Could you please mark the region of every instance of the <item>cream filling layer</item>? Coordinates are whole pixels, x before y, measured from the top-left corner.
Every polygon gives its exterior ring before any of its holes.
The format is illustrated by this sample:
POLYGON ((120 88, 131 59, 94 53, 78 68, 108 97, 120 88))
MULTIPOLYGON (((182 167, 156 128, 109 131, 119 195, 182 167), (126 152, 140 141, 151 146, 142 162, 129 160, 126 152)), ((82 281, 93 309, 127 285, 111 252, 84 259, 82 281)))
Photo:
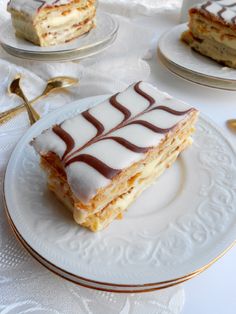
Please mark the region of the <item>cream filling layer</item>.
MULTIPOLYGON (((150 177, 155 173, 155 169, 160 169, 161 164, 165 163, 165 166, 169 164, 165 161, 175 152, 180 150, 179 148, 185 146, 182 144, 186 142, 190 143, 191 141, 190 136, 194 130, 190 122, 186 127, 182 129, 167 140, 163 148, 163 150, 158 152, 158 158, 156 158, 150 162, 145 162, 141 164, 137 171, 127 178, 125 184, 121 182, 117 192, 114 195, 110 193, 104 203, 100 203, 96 208, 90 211, 75 207, 73 203, 73 200, 69 197, 70 193, 68 193, 69 188, 67 184, 60 180, 60 178, 53 175, 49 175, 48 181, 50 189, 54 191, 57 195, 66 205, 73 213, 75 221, 80 224, 84 223, 91 216, 102 211, 105 207, 120 195, 127 193, 129 190, 137 185, 140 186, 145 183, 145 180, 150 177), (122 187, 125 186, 125 189, 122 187), (118 195, 118 191, 120 191, 118 195)), ((162 171, 164 171, 165 167, 161 167, 162 171)), ((50 168, 48 172, 50 174, 50 168)))
POLYGON ((47 14, 47 10, 44 14, 44 11, 38 15, 38 16, 35 20, 34 24, 40 24, 40 28, 45 30, 62 28, 63 25, 65 29, 67 25, 71 25, 75 24, 77 25, 83 21, 94 16, 95 12, 95 7, 93 6, 86 6, 85 8, 81 9, 77 9, 75 8, 72 10, 65 11, 65 13, 58 11, 54 10, 50 11, 47 14))
POLYGON ((191 14, 190 19, 189 28, 192 33, 193 33, 194 37, 201 39, 211 39, 221 44, 224 44, 225 46, 236 50, 236 32, 229 27, 225 26, 222 24, 214 22, 208 19, 202 15, 200 14, 194 13, 196 14, 191 14))
POLYGON ((43 40, 42 38, 42 42, 46 43, 46 45, 54 45, 67 42, 89 31, 95 24, 93 20, 92 20, 88 22, 87 23, 77 27, 70 26, 69 25, 67 29, 59 31, 54 31, 47 33, 46 37, 43 40))
MULTIPOLYGON (((174 163, 178 156, 180 152, 193 142, 190 137, 177 149, 173 152, 163 161, 159 164, 154 163, 154 162, 149 165, 148 169, 146 169, 140 178, 138 183, 133 187, 126 193, 120 196, 112 202, 104 209, 100 212, 96 214, 89 216, 82 224, 82 226, 86 227, 95 232, 99 231, 105 228, 115 219, 120 215, 137 199, 140 194, 156 181, 157 178, 168 168, 174 163)), ((77 222, 76 217, 74 212, 74 218, 77 222)))
POLYGON ((147 165, 145 169, 140 176, 133 186, 125 193, 119 196, 106 206, 104 209, 97 213, 87 216, 82 219, 81 215, 78 215, 78 211, 75 210, 69 199, 62 194, 60 189, 55 184, 52 179, 49 179, 49 186, 57 196, 73 213, 75 221, 83 226, 88 228, 94 232, 101 230, 108 226, 108 225, 128 208, 137 198, 140 194, 152 184, 153 184, 158 177, 168 168, 174 163, 180 152, 192 143, 192 139, 189 137, 178 147, 165 158, 165 159, 158 163, 154 161, 147 165))
POLYGON ((85 7, 79 9, 79 4, 70 5, 70 9, 67 10, 64 8, 59 7, 50 9, 41 10, 34 19, 31 19, 21 11, 20 12, 13 10, 11 12, 12 18, 12 22, 18 36, 25 38, 41 46, 46 46, 64 43, 89 31, 95 24, 95 19, 96 9, 92 1, 89 1, 85 7))
POLYGON ((186 104, 171 98, 146 82, 138 82, 119 94, 113 96, 106 101, 96 106, 96 110, 88 110, 77 116, 47 130, 33 140, 32 144, 38 153, 43 157, 49 153, 53 153, 63 160, 62 166, 76 207, 89 211, 99 208, 101 209, 115 197, 122 193, 128 178, 135 174, 138 167, 143 165, 143 161, 148 154, 148 162, 158 157, 159 150, 163 147, 167 140, 192 121, 198 112, 186 104), (80 124, 80 120, 84 120, 84 125, 80 124), (99 111, 104 120, 97 114, 99 111), (114 108, 111 115, 110 107, 114 108), (116 123, 121 117, 121 123, 116 123), (104 123, 105 119, 110 123, 104 123), (68 128, 69 125, 74 127, 68 128))
POLYGON ((182 36, 182 40, 186 42, 189 46, 202 54, 231 67, 236 68, 236 50, 229 48, 224 45, 219 43, 212 39, 204 39, 200 41, 196 39, 187 31, 182 36))
POLYGON ((40 11, 45 9, 46 5, 50 7, 50 9, 46 8, 46 10, 51 10, 55 8, 58 10, 63 9, 71 8, 75 4, 78 8, 83 7, 88 4, 88 0, 82 0, 78 1, 78 0, 76 2, 73 0, 61 0, 57 1, 53 0, 46 0, 44 5, 42 7, 42 3, 40 1, 26 0, 10 0, 7 7, 8 11, 16 11, 24 13, 22 14, 26 14, 29 16, 33 19, 40 11), (39 10, 40 6, 42 8, 39 10))

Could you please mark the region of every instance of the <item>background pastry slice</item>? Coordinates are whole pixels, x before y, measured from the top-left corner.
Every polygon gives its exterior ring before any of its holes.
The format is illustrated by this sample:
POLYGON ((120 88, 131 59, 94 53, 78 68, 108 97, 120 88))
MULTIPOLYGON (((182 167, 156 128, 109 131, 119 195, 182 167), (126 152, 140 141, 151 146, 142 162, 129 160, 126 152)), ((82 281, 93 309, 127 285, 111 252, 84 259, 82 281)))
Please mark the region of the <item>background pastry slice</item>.
POLYGON ((22 37, 37 45, 44 46, 49 46, 68 42, 75 38, 76 38, 91 30, 95 25, 95 17, 96 13, 95 0, 35 0, 11 0, 8 4, 8 11, 11 13, 12 21, 17 36, 22 37))
POLYGON ((236 1, 230 0, 223 0, 219 1, 208 1, 194 7, 189 10, 189 30, 182 34, 182 40, 187 43, 190 47, 204 55, 230 67, 236 68, 236 1))
POLYGON ((66 120, 60 125, 53 126, 34 139, 33 145, 41 157, 41 165, 48 175, 48 181, 49 187, 57 196, 72 212, 77 223, 88 228, 93 231, 101 230, 116 218, 119 218, 124 211, 159 175, 175 161, 181 151, 191 144, 191 137, 198 114, 197 110, 159 91, 149 83, 140 82, 131 86, 126 90, 73 118, 66 120))

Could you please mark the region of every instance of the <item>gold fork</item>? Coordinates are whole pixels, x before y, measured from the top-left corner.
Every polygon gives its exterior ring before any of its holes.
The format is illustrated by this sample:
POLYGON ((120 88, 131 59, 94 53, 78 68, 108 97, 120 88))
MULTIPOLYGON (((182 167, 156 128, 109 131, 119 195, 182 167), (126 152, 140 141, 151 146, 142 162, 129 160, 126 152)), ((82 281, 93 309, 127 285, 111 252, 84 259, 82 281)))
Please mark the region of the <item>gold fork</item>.
MULTIPOLYGON (((40 99, 44 97, 53 91, 57 90, 58 89, 69 87, 78 83, 80 81, 76 78, 65 76, 60 76, 49 79, 45 88, 42 94, 31 101, 30 102, 31 105, 40 99)), ((2 113, 0 113, 0 125, 5 123, 20 113, 24 111, 25 107, 25 104, 21 104, 13 108, 2 113)))
POLYGON ((231 120, 227 120, 226 123, 228 128, 232 131, 236 132, 236 119, 229 119, 231 120))
POLYGON ((11 83, 8 89, 8 92, 14 94, 23 99, 29 118, 31 125, 32 125, 41 118, 40 117, 40 116, 36 111, 31 105, 21 88, 20 84, 21 76, 19 75, 17 75, 13 81, 11 83))

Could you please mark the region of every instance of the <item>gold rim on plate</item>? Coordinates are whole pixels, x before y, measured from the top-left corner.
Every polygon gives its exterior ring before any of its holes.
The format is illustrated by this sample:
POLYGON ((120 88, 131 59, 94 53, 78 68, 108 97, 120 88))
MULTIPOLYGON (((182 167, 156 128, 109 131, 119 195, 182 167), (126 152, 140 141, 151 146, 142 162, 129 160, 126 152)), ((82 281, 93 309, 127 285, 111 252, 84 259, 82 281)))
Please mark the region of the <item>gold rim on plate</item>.
POLYGON ((212 260, 207 264, 196 270, 184 276, 177 278, 165 281, 155 283, 151 283, 138 285, 125 285, 109 283, 105 282, 101 282, 89 279, 70 273, 58 267, 44 258, 44 257, 37 253, 25 240, 21 235, 17 229, 10 215, 7 205, 5 197, 4 185, 5 179, 3 185, 3 197, 5 210, 8 222, 14 234, 17 239, 21 244, 28 252, 33 257, 42 265, 55 274, 73 283, 84 287, 102 291, 120 293, 134 293, 149 292, 162 289, 168 288, 182 283, 192 278, 201 273, 208 268, 223 256, 236 244, 236 240, 230 245, 220 254, 212 260), (91 284, 100 285, 102 286, 96 287, 91 284), (82 284, 81 280, 86 282, 82 284), (133 288, 132 290, 128 290, 129 288, 133 288), (109 288, 111 287, 116 288, 116 289, 109 288), (140 290, 137 289, 140 288, 140 290))
POLYGON ((112 45, 115 40, 117 36, 116 32, 110 39, 94 47, 89 48, 85 47, 87 49, 80 49, 74 50, 70 52, 65 52, 50 54, 43 54, 20 51, 19 51, 4 44, 1 44, 2 48, 9 54, 22 59, 41 61, 71 61, 80 60, 89 57, 93 56, 102 52, 107 49, 112 45), (87 52, 82 52, 85 50, 87 52))
MULTIPOLYGON (((102 12, 103 13, 97 13, 101 16, 108 18, 112 21, 114 27, 113 28, 112 32, 106 36, 103 40, 100 40, 95 43, 87 44, 84 46, 76 48, 62 49, 64 50, 54 51, 33 51, 25 50, 25 49, 12 46, 0 40, 0 44, 10 48, 12 50, 16 50, 14 51, 19 52, 31 54, 37 54, 47 56, 47 55, 64 54, 73 52, 86 50, 88 49, 95 48, 100 45, 107 42, 113 38, 117 33, 119 28, 119 24, 117 20, 110 15, 110 14, 102 12)), ((10 20, 3 22, 5 26, 7 22, 11 24, 11 20, 10 20)), ((81 38, 87 36, 88 34, 86 33, 81 36, 81 38)))
POLYGON ((9 224, 14 235, 19 242, 22 246, 31 256, 35 258, 35 260, 54 274, 74 284, 76 284, 83 287, 101 291, 116 293, 141 293, 150 292, 167 288, 180 284, 190 279, 196 275, 196 274, 172 283, 148 289, 138 290, 112 290, 112 289, 96 287, 82 283, 67 277, 66 274, 64 275, 54 270, 49 266, 48 267, 47 262, 45 259, 45 264, 40 258, 38 254, 38 258, 34 251, 30 248, 17 231, 14 227, 9 220, 9 224))
POLYGON ((69 61, 73 61, 80 60, 86 58, 91 57, 102 52, 107 49, 112 45, 115 40, 117 36, 117 34, 115 34, 112 38, 102 44, 95 47, 93 47, 87 50, 87 53, 83 54, 81 54, 81 50, 72 51, 72 52, 50 54, 46 55, 41 54, 24 52, 20 52, 2 44, 2 48, 9 54, 22 59, 37 61, 48 61, 52 62, 65 61, 63 62, 69 61))
POLYGON ((166 68, 172 73, 176 75, 181 78, 194 83, 200 85, 213 88, 227 90, 231 91, 235 91, 236 89, 236 80, 232 80, 232 81, 225 79, 216 78, 212 76, 208 76, 186 68, 170 60, 164 56, 159 47, 158 48, 157 52, 160 62, 161 60, 162 65, 166 68))

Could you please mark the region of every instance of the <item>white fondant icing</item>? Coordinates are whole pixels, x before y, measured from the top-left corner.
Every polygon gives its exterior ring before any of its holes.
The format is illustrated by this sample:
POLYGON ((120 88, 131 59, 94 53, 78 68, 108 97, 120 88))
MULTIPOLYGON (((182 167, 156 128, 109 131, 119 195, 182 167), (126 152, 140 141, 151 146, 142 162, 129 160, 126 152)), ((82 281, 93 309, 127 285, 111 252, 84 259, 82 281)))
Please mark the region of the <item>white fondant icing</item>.
MULTIPOLYGON (((77 149, 77 148, 82 146, 86 143, 93 137, 96 135, 97 131, 98 130, 81 115, 79 115, 75 117, 67 120, 62 123, 61 127, 67 132, 71 135, 75 142, 75 147, 72 151, 72 152, 77 149), (78 127, 79 125, 79 129, 78 131, 78 127)), ((65 150, 63 150, 62 152, 62 156, 63 154, 65 150)))
MULTIPOLYGON (((67 161, 74 157, 84 154, 88 154, 98 159, 108 166, 114 169, 124 169, 144 158, 144 153, 133 152, 124 146, 111 139, 105 139, 106 137, 117 136, 127 140, 131 143, 140 147, 148 147, 157 146, 166 134, 156 133, 141 125, 135 124, 131 124, 109 132, 120 123, 124 120, 124 115, 110 104, 108 100, 89 110, 89 113, 105 126, 105 130, 102 136, 108 132, 108 134, 104 136, 104 140, 95 142, 77 152, 75 152, 96 135, 97 129, 81 115, 65 121, 61 124, 62 128, 69 133, 74 140, 75 146, 72 152, 67 155, 67 161)), ((145 113, 142 112, 147 109, 149 105, 149 101, 135 91, 133 85, 117 96, 117 100, 125 107, 131 111, 131 117, 127 122, 131 121, 140 120, 147 121, 157 127, 166 129, 172 127, 177 123, 185 119, 187 114, 177 115, 161 110, 155 110, 145 113)), ((80 162, 76 161, 65 168, 69 184, 75 194, 81 201, 85 203, 95 196, 98 189, 108 185, 111 182, 99 172, 84 162, 80 162)), ((173 99, 167 94, 161 92, 148 83, 141 82, 138 87, 145 93, 154 98, 155 102, 150 109, 159 106, 165 106, 176 111, 185 111, 192 108, 190 106, 180 101, 173 99)), ((38 152, 43 153, 51 151, 57 153, 61 158, 65 151, 65 143, 50 129, 42 134, 34 140, 34 146, 38 152)))
POLYGON ((8 9, 15 9, 15 10, 24 12, 32 16, 34 16, 38 11, 40 7, 43 8, 49 6, 53 6, 53 7, 67 4, 73 1, 74 0, 57 0, 59 1, 51 0, 10 0, 8 4, 8 9))
POLYGON ((172 127, 179 122, 184 119, 185 115, 183 116, 175 115, 162 110, 154 110, 144 114, 141 116, 141 120, 147 121, 160 128, 167 129, 172 127))
POLYGON ((110 182, 111 181, 107 179, 102 175, 94 169, 88 165, 84 163, 80 162, 81 163, 73 163, 68 166, 66 170, 67 175, 67 179, 70 186, 75 195, 79 197, 80 200, 86 204, 87 203, 88 203, 91 198, 91 196, 96 194, 98 188, 102 188, 107 186, 110 182))
POLYGON ((55 152, 61 159, 63 155, 66 148, 66 146, 63 140, 60 138, 53 132, 52 132, 50 128, 49 130, 47 130, 37 137, 37 138, 38 139, 33 141, 33 146, 35 147, 36 151, 40 151, 40 153, 45 154, 50 151, 53 152, 55 152))
MULTIPOLYGON (((119 102, 132 112, 132 116, 133 116, 144 110, 148 107, 149 103, 147 100, 140 95, 134 91, 133 86, 135 85, 131 85, 130 88, 121 93, 117 96, 117 101, 119 102)), ((143 83, 143 82, 140 84, 140 88, 145 91, 147 86, 147 83, 143 83)))
MULTIPOLYGON (((112 168, 118 169, 122 169, 127 168, 131 165, 136 161, 144 157, 143 156, 142 154, 132 152, 120 144, 110 139, 106 139, 101 141, 100 141, 84 149, 79 153, 82 154, 88 154, 93 156, 100 160, 107 165, 112 168)), ((113 133, 110 134, 113 135, 113 133)))
POLYGON ((134 125, 129 125, 114 132, 112 135, 115 136, 121 137, 127 140, 135 145, 140 147, 151 147, 156 145, 163 139, 163 135, 159 133, 155 133, 150 130, 150 129, 142 127, 143 126, 132 124, 134 125), (145 146, 144 145, 144 137, 145 139, 145 146))
MULTIPOLYGON (((207 6, 206 6, 204 10, 209 13, 214 15, 228 23, 232 23, 232 19, 236 16, 236 1, 234 0, 223 0, 219 1, 211 1, 211 4, 207 6), (220 17, 218 14, 224 7, 225 9, 225 11, 221 13, 220 17)), ((207 1, 203 3, 196 6, 198 9, 202 7, 202 5, 206 4, 207 2, 207 1)))
POLYGON ((121 123, 124 117, 122 113, 115 108, 113 107, 109 104, 109 100, 106 100, 106 101, 92 108, 91 108, 89 112, 99 121, 102 123, 105 129, 105 132, 107 132, 113 128, 120 123, 121 123), (112 118, 112 119, 110 118, 111 116, 112 118))

